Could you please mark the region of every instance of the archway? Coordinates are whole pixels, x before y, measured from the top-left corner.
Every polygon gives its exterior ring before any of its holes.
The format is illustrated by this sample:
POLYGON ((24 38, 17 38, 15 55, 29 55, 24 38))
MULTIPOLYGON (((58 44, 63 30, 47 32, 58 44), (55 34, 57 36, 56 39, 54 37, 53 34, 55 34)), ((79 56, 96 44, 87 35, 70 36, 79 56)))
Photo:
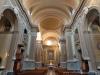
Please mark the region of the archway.
POLYGON ((8 58, 13 58, 12 57, 14 53, 14 49, 16 42, 17 36, 16 38, 17 34, 14 32, 18 30, 18 24, 17 26, 18 21, 17 23, 17 18, 13 10, 11 9, 5 9, 2 14, 1 16, 0 23, 0 57, 2 58, 1 65, 2 66, 5 68, 6 67, 8 67, 8 65, 10 66, 13 65, 8 62, 13 60, 11 59, 11 60, 8 58), (9 64, 7 65, 6 66, 6 62, 9 64))
POLYGON ((88 42, 86 42, 88 53, 89 51, 89 57, 92 63, 93 66, 94 64, 94 67, 96 70, 99 65, 100 67, 100 47, 99 49, 100 45, 100 16, 98 15, 100 15, 98 11, 99 10, 93 9, 92 9, 87 13, 86 18, 86 22, 85 20, 86 24, 84 29, 86 33, 85 34, 85 40, 88 42))

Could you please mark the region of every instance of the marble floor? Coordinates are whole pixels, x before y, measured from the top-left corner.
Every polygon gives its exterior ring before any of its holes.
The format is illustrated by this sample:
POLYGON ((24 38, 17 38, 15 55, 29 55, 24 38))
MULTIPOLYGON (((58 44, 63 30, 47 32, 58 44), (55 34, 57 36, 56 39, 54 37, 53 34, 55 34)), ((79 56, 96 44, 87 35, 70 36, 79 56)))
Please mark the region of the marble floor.
POLYGON ((54 71, 52 70, 48 70, 47 75, 56 75, 54 71))

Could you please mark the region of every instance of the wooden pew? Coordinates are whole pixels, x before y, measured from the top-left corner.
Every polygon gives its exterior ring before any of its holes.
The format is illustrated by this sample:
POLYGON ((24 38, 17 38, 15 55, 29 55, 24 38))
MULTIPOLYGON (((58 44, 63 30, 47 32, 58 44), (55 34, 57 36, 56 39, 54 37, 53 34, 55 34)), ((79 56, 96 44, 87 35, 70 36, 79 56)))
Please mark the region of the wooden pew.
POLYGON ((63 75, 82 75, 80 73, 76 72, 63 72, 63 75))
POLYGON ((83 73, 81 74, 79 71, 75 70, 69 70, 61 68, 54 68, 56 74, 58 75, 88 75, 88 72, 83 73))
POLYGON ((26 71, 28 72, 23 72, 16 74, 19 75, 45 75, 44 72, 45 71, 26 71))
POLYGON ((38 69, 30 70, 23 71, 19 73, 16 74, 19 75, 45 75, 47 73, 47 69, 45 68, 36 68, 38 69))

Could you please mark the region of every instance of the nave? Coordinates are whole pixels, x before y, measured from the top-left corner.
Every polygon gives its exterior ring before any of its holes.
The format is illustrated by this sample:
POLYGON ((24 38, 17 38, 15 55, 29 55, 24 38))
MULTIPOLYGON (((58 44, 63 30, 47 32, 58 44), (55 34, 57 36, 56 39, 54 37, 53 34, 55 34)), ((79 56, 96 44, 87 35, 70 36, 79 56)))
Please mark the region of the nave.
POLYGON ((100 75, 100 0, 0 0, 0 75, 100 75))
POLYGON ((47 75, 58 75, 52 70, 48 70, 47 75))

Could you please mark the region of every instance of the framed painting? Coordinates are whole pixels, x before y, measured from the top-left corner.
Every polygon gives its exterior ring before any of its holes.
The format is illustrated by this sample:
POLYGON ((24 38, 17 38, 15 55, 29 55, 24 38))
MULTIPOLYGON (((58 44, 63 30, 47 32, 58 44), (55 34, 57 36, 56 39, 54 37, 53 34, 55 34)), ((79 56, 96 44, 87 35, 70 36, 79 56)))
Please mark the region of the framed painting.
POLYGON ((48 50, 48 60, 54 60, 54 51, 52 50, 48 50))

